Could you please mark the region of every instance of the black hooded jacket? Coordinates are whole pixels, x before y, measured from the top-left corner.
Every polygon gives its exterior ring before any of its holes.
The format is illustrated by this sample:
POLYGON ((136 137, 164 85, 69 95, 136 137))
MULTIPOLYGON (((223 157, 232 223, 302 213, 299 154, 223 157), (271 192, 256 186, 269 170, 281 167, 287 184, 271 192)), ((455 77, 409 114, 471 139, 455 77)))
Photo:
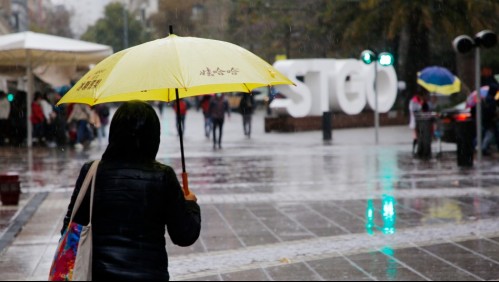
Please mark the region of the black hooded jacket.
MULTIPOLYGON (((194 201, 185 201, 181 187, 173 170, 169 167, 156 162, 144 163, 113 163, 102 161, 98 166, 94 199, 94 207, 92 223, 93 237, 93 280, 113 279, 126 280, 169 280, 167 253, 165 247, 165 225, 173 243, 182 246, 190 246, 199 238, 201 222, 199 206, 194 201)), ((68 225, 72 210, 83 181, 92 163, 88 163, 82 167, 64 222, 64 227, 68 225)), ((84 200, 75 217, 74 221, 80 224, 88 224, 90 191, 89 189, 84 200)))

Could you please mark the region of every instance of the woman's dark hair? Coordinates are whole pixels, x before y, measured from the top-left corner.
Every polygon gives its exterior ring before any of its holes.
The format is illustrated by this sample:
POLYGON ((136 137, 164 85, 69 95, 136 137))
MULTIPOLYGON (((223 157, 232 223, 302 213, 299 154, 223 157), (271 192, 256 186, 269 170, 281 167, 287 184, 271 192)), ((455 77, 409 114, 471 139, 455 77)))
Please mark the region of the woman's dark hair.
POLYGON ((154 109, 149 104, 139 101, 132 101, 124 103, 120 106, 114 115, 110 125, 109 144, 102 158, 103 160, 118 161, 137 161, 141 162, 148 161, 154 161, 159 150, 160 138, 160 121, 154 109))

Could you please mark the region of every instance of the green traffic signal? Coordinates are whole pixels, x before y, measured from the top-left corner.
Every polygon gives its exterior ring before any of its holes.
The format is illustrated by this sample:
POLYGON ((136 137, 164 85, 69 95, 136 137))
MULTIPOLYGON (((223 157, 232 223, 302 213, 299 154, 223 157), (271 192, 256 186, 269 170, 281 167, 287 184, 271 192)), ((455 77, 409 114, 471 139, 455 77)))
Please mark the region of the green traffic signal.
POLYGON ((369 50, 364 50, 361 54, 361 59, 364 63, 369 65, 370 64, 376 61, 382 66, 390 66, 394 64, 394 58, 392 54, 387 52, 383 52, 381 53, 377 56, 373 51, 369 50))
POLYGON ((379 54, 379 61, 378 61, 380 65, 385 66, 390 66, 394 64, 394 58, 392 54, 387 52, 382 52, 384 53, 379 54))
POLYGON ((14 100, 14 94, 10 93, 7 95, 7 99, 9 102, 13 102, 14 100))
POLYGON ((376 60, 374 52, 373 52, 369 50, 366 50, 361 53, 361 60, 366 64, 370 64, 376 60))

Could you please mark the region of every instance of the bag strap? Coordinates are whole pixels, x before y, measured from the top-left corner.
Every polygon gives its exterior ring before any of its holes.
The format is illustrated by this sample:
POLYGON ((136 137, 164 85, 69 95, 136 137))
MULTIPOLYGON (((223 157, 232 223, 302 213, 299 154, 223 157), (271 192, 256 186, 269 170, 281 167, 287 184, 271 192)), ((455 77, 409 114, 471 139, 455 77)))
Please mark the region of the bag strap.
POLYGON ((88 189, 89 184, 90 186, 90 181, 92 181, 90 204, 90 211, 89 224, 91 223, 93 207, 93 202, 95 186, 95 181, 97 169, 100 162, 100 160, 95 160, 92 164, 87 174, 81 187, 77 198, 74 205, 70 220, 69 222, 72 222, 75 215, 81 204, 82 203, 88 189))

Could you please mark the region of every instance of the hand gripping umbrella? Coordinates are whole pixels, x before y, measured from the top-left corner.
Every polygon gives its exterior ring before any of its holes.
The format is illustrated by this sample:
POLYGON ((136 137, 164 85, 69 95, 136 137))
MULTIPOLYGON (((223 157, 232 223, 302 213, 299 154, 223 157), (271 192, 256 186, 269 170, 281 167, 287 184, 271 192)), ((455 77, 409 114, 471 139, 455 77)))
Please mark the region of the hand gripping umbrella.
MULTIPOLYGON (((58 104, 71 103, 81 103, 91 105, 112 102, 121 102, 133 100, 170 102, 174 100, 211 93, 230 92, 244 92, 249 93, 256 88, 267 86, 293 83, 269 64, 254 54, 243 48, 227 42, 193 37, 180 37, 173 34, 172 27, 170 27, 170 35, 165 38, 152 41, 118 52, 106 58, 80 79, 58 104)), ((188 179, 185 164, 183 137, 180 131, 180 140, 182 164, 182 175, 184 192, 188 194, 188 179)))

